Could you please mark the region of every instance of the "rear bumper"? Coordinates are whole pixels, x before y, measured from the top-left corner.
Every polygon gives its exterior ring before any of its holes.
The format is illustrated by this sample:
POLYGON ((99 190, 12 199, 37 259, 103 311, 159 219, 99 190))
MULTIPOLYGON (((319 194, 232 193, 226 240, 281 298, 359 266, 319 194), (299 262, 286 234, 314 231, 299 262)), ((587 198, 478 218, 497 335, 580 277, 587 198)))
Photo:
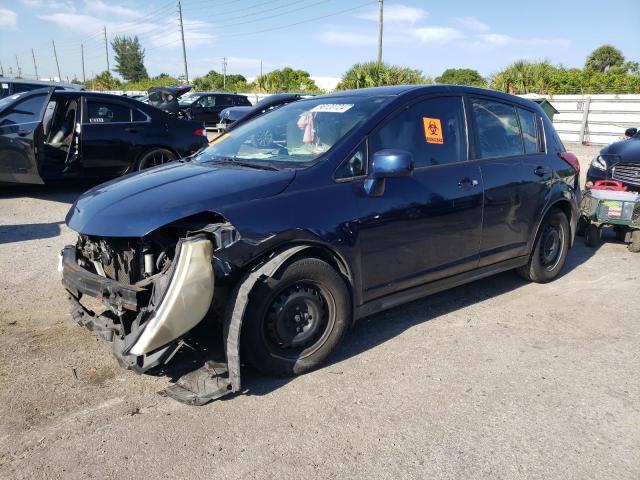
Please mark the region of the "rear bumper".
POLYGON ((173 353, 180 338, 198 324, 207 314, 213 297, 214 277, 212 262, 212 242, 206 237, 201 235, 178 241, 173 263, 167 271, 156 275, 134 285, 127 285, 85 270, 77 261, 75 247, 67 245, 62 252, 62 281, 72 306, 71 315, 76 321, 112 344, 114 354, 123 366, 140 371, 144 371, 159 364, 173 353), (81 303, 84 294, 99 300, 107 308, 103 313, 97 313, 81 303))

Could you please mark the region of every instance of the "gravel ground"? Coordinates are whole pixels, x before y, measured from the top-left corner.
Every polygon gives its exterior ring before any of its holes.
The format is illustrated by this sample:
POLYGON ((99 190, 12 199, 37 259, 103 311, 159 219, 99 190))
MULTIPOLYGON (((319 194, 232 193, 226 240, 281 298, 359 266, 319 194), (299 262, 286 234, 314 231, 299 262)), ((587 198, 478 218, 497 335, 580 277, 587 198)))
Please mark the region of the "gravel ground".
MULTIPOLYGON (((571 251, 562 276, 550 285, 527 284, 509 272, 417 301, 358 322, 329 366, 292 380, 264 379, 247 368, 242 372, 247 393, 201 407, 188 407, 156 394, 169 383, 171 375, 137 375, 119 368, 107 345, 70 320, 56 268, 58 250, 75 236, 62 222, 70 204, 83 188, 14 188, 0 192, 0 406, 0 478, 379 478, 640 479, 640 382, 639 367, 640 257, 612 238, 596 251, 586 248, 580 238, 571 251)), ((597 148, 573 147, 585 167, 597 148)))

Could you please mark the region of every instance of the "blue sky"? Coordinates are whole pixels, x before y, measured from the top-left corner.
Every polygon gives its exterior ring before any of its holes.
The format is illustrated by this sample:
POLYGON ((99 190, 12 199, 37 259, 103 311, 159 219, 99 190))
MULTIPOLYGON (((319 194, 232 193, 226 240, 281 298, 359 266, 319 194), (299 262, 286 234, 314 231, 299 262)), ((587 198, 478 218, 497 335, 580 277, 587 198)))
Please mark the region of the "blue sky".
MULTIPOLYGON (((541 0, 533 2, 459 0, 455 1, 385 0, 385 18, 383 57, 385 61, 421 69, 427 75, 435 77, 448 67, 473 68, 485 76, 518 59, 545 59, 568 66, 582 66, 588 53, 603 43, 610 43, 622 50, 627 59, 640 61, 640 0, 584 1, 541 0)), ((339 77, 353 62, 374 59, 376 55, 377 2, 361 0, 182 0, 190 77, 201 75, 212 69, 221 70, 222 57, 228 57, 228 72, 252 77, 259 73, 260 59, 266 71, 287 65, 308 70, 315 77, 339 77)), ((177 75, 183 72, 175 0, 0 0, 0 60, 5 71, 16 70, 16 54, 24 75, 34 75, 31 47, 35 51, 40 77, 54 76, 56 71, 51 42, 55 38, 63 78, 81 76, 80 43, 84 44, 86 77, 106 69, 102 29, 106 24, 108 37, 118 34, 138 35, 147 52, 145 64, 151 76, 164 72, 177 75)))

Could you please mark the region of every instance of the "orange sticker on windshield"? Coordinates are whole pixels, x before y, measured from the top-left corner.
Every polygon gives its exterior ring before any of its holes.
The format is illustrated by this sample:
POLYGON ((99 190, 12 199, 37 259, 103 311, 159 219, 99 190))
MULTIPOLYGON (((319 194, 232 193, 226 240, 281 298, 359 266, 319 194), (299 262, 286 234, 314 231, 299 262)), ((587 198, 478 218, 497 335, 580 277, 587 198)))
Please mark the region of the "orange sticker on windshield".
POLYGON ((443 144, 443 135, 441 127, 441 123, 440 119, 435 118, 423 117, 423 122, 425 137, 427 143, 443 144))
POLYGON ((218 143, 231 136, 229 133, 224 133, 226 134, 221 135, 209 142, 209 145, 214 145, 218 143))

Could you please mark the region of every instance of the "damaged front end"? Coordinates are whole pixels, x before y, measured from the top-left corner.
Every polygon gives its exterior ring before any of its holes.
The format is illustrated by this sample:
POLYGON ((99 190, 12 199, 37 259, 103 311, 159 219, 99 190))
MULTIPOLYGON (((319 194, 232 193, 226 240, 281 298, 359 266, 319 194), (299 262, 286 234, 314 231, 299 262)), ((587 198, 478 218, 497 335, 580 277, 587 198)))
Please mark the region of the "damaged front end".
POLYGON ((194 231, 188 230, 172 241, 177 229, 157 231, 142 239, 120 238, 102 238, 80 235, 76 246, 66 246, 61 253, 62 281, 72 305, 72 315, 75 320, 112 344, 114 354, 123 367, 142 372, 169 360, 179 347, 179 340, 203 319, 211 308, 215 284, 214 263, 214 250, 235 241, 237 234, 231 225, 224 223, 205 227, 194 231), (99 301, 97 308, 86 303, 94 304, 99 301))

